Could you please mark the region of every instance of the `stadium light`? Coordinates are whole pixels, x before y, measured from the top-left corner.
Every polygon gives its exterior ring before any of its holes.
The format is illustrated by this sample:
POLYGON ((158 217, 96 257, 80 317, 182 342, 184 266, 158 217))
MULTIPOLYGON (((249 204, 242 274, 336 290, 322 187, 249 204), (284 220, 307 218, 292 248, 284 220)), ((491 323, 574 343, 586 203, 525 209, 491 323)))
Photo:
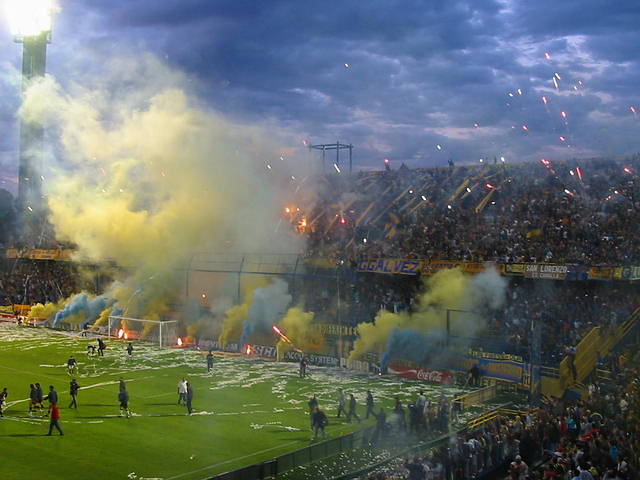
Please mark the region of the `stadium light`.
POLYGON ((36 37, 51 31, 52 23, 52 14, 54 10, 54 4, 52 0, 4 0, 4 5, 5 15, 11 31, 17 42, 22 42, 25 37, 36 37))
MULTIPOLYGON (((52 16, 55 10, 54 0, 3 0, 4 13, 15 42, 23 44, 22 73, 22 92, 24 93, 34 79, 44 77, 46 66, 46 49, 51 40, 52 16)), ((41 226, 44 214, 44 208, 42 198, 42 182, 44 127, 41 119, 29 122, 21 121, 20 130, 18 185, 18 206, 24 235, 34 234, 41 226)))

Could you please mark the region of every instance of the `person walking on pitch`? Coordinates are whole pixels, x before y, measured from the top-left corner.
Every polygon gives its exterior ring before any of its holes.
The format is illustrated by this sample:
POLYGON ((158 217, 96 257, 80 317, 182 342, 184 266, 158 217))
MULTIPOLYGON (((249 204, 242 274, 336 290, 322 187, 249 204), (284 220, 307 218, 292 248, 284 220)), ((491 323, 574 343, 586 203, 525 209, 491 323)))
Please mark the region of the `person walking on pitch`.
POLYGON ((347 416, 347 412, 345 408, 345 396, 342 388, 341 387, 338 391, 338 408, 337 417, 339 418, 342 412, 343 413, 347 416))
POLYGON ((78 408, 77 401, 77 397, 78 391, 80 387, 76 380, 77 379, 72 379, 70 383, 70 393, 72 400, 68 408, 78 408))
POLYGON ((214 357, 211 349, 209 351, 206 357, 207 365, 207 371, 210 373, 213 367, 214 357))
POLYGON ((129 394, 125 387, 124 389, 120 389, 118 396, 118 400, 120 403, 120 416, 126 416, 128 419, 131 415, 128 404, 129 400, 129 394))
POLYGON ((47 436, 51 436, 54 426, 62 437, 64 434, 60 426, 59 421, 60 417, 60 413, 58 405, 54 403, 51 407, 50 414, 50 420, 49 431, 47 436))
POLYGON ((194 391, 192 386, 190 382, 186 382, 186 393, 185 397, 186 405, 189 415, 193 412, 192 406, 192 402, 194 394, 194 391))

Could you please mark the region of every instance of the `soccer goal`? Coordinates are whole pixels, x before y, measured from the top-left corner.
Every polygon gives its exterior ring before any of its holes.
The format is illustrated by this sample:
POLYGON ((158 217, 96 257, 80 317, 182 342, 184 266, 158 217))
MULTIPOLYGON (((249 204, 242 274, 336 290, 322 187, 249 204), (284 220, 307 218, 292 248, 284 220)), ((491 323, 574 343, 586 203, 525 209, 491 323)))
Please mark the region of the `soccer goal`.
POLYGON ((138 340, 156 343, 161 347, 175 345, 177 341, 177 321, 173 320, 163 321, 116 316, 108 316, 108 337, 126 340, 138 340))

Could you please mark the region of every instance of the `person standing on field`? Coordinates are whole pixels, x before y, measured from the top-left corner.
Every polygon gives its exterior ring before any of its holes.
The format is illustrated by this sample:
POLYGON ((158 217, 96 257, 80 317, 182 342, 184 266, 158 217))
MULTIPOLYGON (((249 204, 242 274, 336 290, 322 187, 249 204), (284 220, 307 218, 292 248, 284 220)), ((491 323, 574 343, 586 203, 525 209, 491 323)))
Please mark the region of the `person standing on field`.
POLYGON ((124 389, 120 389, 118 396, 118 399, 120 403, 120 416, 126 416, 128 419, 131 415, 128 405, 129 399, 129 394, 125 387, 124 389))
POLYGON ((194 390, 191 384, 192 383, 186 382, 186 396, 185 394, 186 405, 189 415, 193 412, 192 406, 192 402, 194 394, 194 390))
POLYGON ((312 414, 312 427, 314 434, 313 440, 317 440, 318 432, 322 432, 322 438, 326 438, 325 426, 328 425, 328 420, 326 414, 316 406, 312 414))
POLYGON ((211 349, 209 351, 206 357, 207 363, 207 371, 210 373, 213 367, 214 357, 211 349))
POLYGON ((361 420, 356 411, 356 400, 353 394, 350 394, 349 406, 349 410, 347 416, 347 420, 350 424, 352 416, 353 417, 355 417, 359 424, 361 420))
POLYGON ((0 393, 0 417, 3 417, 3 409, 6 399, 8 396, 8 392, 6 386, 0 393))
POLYGON ((347 412, 345 408, 345 396, 342 388, 341 387, 338 391, 338 408, 337 417, 339 418, 341 414, 342 413, 344 413, 346 417, 347 416, 348 416, 347 412))
POLYGON ((49 408, 50 410, 54 404, 55 406, 58 402, 58 395, 56 391, 55 390, 53 385, 49 385, 49 393, 44 399, 49 401, 49 408))
POLYGON ((70 393, 72 400, 68 408, 73 408, 77 409, 78 408, 77 401, 77 397, 78 391, 80 387, 76 380, 77 379, 72 379, 70 383, 70 393))
POLYGON ((50 420, 49 431, 47 436, 51 436, 54 426, 58 431, 61 437, 64 435, 59 423, 60 413, 58 405, 55 402, 51 407, 50 416, 50 420))
POLYGON ((374 399, 372 394, 370 390, 367 390, 366 403, 366 415, 365 419, 368 419, 370 415, 374 415, 375 414, 374 409, 374 399))
POLYGON ((178 401, 178 405, 182 404, 186 404, 187 388, 187 382, 183 377, 178 383, 178 392, 179 396, 178 401))

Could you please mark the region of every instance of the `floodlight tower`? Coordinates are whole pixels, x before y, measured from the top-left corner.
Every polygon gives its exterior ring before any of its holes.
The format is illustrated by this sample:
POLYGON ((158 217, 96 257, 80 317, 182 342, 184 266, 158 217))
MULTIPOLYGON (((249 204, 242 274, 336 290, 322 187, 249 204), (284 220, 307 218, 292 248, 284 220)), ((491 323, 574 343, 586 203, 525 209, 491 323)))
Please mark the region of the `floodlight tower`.
MULTIPOLYGON (((53 0, 6 0, 6 13, 14 38, 14 42, 23 44, 22 73, 22 91, 23 95, 35 79, 45 77, 47 43, 51 43, 51 30, 53 6, 53 0)), ((43 220, 44 208, 42 193, 42 182, 44 127, 42 118, 31 118, 27 121, 23 117, 20 122, 18 207, 22 225, 28 230, 43 220)))

